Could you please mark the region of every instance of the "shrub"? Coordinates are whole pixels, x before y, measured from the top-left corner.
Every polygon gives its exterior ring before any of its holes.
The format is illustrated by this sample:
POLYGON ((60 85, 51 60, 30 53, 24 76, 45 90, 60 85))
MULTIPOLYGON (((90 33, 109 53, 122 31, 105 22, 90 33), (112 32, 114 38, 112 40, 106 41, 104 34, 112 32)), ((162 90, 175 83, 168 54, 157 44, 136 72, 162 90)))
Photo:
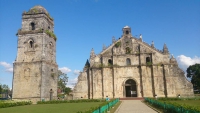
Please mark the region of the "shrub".
POLYGON ((105 100, 95 99, 82 99, 78 100, 59 100, 45 101, 38 101, 37 104, 52 104, 65 103, 76 103, 89 102, 105 102, 105 100))
POLYGON ((118 102, 119 102, 119 99, 112 99, 108 102, 109 101, 106 101, 98 106, 96 107, 92 107, 88 110, 83 111, 79 111, 76 113, 91 113, 95 112, 96 113, 101 111, 101 113, 103 112, 103 113, 107 111, 108 110, 118 102), (103 107, 105 111, 99 110, 101 109, 102 109, 103 107), (108 108, 105 109, 106 106, 108 108))
POLYGON ((0 102, 0 108, 4 108, 17 106, 30 105, 33 103, 30 101, 26 101, 18 102, 12 101, 8 102, 4 101, 5 102, 0 102))
POLYGON ((115 45, 115 47, 119 48, 117 47, 121 46, 121 42, 117 42, 115 45))
POLYGON ((54 38, 55 42, 57 39, 56 35, 52 32, 48 30, 46 30, 47 35, 48 35, 53 38, 54 38))
MULTIPOLYGON (((197 107, 184 104, 181 104, 173 102, 169 102, 170 99, 170 101, 183 100, 179 98, 160 98, 157 100, 150 98, 145 98, 145 102, 147 102, 153 106, 157 108, 163 109, 165 111, 163 112, 172 113, 186 112, 190 113, 197 112, 197 113, 200 112, 200 108, 197 107)), ((191 98, 184 98, 187 99, 193 99, 191 98)))

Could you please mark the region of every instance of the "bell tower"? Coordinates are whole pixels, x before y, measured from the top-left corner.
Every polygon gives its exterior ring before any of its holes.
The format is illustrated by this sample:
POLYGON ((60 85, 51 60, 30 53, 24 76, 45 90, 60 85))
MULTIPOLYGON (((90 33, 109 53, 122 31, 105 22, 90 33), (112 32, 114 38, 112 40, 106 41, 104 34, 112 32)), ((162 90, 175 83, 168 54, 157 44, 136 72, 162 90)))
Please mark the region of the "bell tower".
POLYGON ((13 99, 30 100, 34 102, 44 99, 49 100, 57 97, 57 75, 58 67, 56 61, 56 37, 54 33, 54 23, 53 19, 49 14, 46 9, 41 6, 35 6, 27 12, 23 12, 22 17, 22 25, 21 29, 19 29, 17 33, 18 39, 17 56, 15 61, 13 65, 14 65, 13 81, 13 99))

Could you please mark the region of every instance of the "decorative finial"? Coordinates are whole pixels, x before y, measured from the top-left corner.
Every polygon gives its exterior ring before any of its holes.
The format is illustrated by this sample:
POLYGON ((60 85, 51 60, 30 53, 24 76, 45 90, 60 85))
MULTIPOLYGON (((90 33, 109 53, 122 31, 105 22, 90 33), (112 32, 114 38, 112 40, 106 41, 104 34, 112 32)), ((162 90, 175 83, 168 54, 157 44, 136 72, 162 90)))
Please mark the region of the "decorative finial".
POLYGON ((112 39, 112 43, 115 43, 116 41, 115 37, 113 35, 112 39))
POLYGON ((139 40, 143 41, 142 38, 142 34, 140 34, 139 39, 139 40))
POLYGON ((173 54, 171 54, 171 58, 174 58, 173 54))
POLYGON ((106 48, 106 47, 103 43, 103 50, 107 49, 106 48))
POLYGON ((95 54, 93 47, 90 53, 90 58, 94 57, 95 55, 95 54))
POLYGON ((155 48, 154 47, 154 41, 152 41, 151 47, 155 48))
POLYGON ((169 52, 166 44, 164 43, 163 49, 163 53, 166 54, 170 53, 169 52))

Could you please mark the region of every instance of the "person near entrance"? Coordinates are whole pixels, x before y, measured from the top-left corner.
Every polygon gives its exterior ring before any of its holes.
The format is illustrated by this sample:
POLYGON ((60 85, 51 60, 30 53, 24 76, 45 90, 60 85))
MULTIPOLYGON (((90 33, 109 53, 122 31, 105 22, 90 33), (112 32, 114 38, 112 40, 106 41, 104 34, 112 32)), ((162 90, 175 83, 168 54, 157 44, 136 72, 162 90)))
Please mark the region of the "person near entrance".
POLYGON ((110 101, 109 97, 107 95, 106 97, 106 101, 110 101))

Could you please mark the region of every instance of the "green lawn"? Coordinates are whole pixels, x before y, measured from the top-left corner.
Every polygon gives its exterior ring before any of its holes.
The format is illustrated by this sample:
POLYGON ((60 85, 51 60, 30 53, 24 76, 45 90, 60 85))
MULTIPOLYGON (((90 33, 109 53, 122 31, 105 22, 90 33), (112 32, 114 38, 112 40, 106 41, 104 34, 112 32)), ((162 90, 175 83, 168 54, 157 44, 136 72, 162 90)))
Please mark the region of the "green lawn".
POLYGON ((77 113, 75 112, 86 110, 92 107, 95 107, 101 104, 103 102, 85 102, 83 103, 70 103, 54 104, 44 104, 32 105, 22 106, 14 107, 4 108, 0 108, 0 113, 77 113))
POLYGON ((199 108, 200 108, 200 100, 178 100, 176 101, 170 101, 168 102, 173 102, 181 104, 187 104, 185 105, 195 106, 199 108))

